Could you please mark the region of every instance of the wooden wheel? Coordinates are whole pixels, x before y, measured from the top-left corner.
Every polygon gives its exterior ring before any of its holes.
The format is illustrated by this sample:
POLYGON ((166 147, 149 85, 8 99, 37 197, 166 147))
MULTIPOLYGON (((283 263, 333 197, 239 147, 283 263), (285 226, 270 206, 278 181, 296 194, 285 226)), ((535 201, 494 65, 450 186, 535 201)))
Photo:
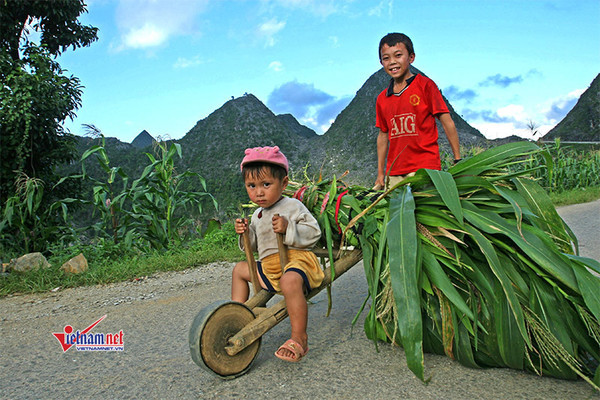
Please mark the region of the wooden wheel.
POLYGON ((206 307, 198 313, 193 322, 189 332, 189 343, 192 360, 198 365, 224 379, 232 379, 247 372, 259 351, 261 342, 260 338, 238 353, 232 356, 227 353, 225 348, 228 344, 228 339, 237 333, 249 323, 255 319, 253 312, 243 304, 230 301, 218 301, 206 307))

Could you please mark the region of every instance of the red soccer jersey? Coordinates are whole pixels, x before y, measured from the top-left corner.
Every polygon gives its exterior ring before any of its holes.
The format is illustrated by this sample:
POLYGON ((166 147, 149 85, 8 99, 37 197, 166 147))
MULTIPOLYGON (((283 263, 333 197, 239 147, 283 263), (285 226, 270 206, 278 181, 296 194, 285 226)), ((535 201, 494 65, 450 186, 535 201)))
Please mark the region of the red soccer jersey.
POLYGON ((376 126, 383 132, 388 133, 389 144, 386 171, 390 175, 404 175, 422 168, 441 170, 438 140, 438 133, 435 119, 435 115, 449 112, 441 94, 435 83, 430 79, 418 73, 412 81, 400 95, 393 94, 389 89, 384 90, 379 94, 376 104, 376 126))

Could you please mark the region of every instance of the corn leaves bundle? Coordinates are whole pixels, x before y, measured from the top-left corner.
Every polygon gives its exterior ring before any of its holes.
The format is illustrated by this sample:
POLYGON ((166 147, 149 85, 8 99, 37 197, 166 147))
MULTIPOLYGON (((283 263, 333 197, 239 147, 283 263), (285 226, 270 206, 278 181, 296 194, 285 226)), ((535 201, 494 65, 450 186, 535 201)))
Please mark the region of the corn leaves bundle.
MULTIPOLYGON (((336 179, 303 185, 292 183, 289 187, 318 219, 332 261, 335 246, 352 245, 361 249, 369 291, 370 308, 365 321, 365 330, 368 338, 396 343, 404 348, 408 367, 425 382, 424 352, 443 354, 469 367, 508 367, 566 379, 581 377, 597 389, 600 385, 600 324, 600 278, 589 271, 600 272, 600 262, 578 255, 577 239, 558 214, 544 190, 536 182, 526 177, 532 171, 521 167, 528 158, 545 153, 531 142, 519 142, 496 147, 457 164, 447 171, 422 170, 386 192, 377 192, 356 186, 348 186, 336 179)), ((547 157, 547 167, 551 168, 551 158, 547 157)))

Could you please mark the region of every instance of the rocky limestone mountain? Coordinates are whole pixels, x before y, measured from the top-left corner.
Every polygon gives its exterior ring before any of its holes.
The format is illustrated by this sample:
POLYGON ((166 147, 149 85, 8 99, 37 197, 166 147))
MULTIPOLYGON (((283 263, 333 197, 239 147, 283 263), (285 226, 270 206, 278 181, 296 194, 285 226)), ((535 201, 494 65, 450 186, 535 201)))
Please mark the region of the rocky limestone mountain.
POLYGON ((221 204, 226 204, 237 208, 237 203, 246 201, 240 173, 240 162, 246 148, 278 145, 288 158, 291 170, 300 170, 308 163, 311 144, 317 137, 305 129, 291 116, 278 117, 251 93, 231 100, 205 118, 199 121, 179 142, 183 149, 183 167, 198 173, 206 179, 208 191, 214 195, 221 204))
POLYGON ((600 141, 600 73, 592 82, 590 86, 580 97, 573 109, 552 129, 542 138, 546 141, 551 141, 557 138, 566 141, 600 141))
POLYGON ((142 149, 151 146, 155 140, 146 130, 144 130, 138 134, 131 143, 131 145, 139 149, 142 149))
POLYGON ((281 114, 277 115, 277 119, 293 131, 299 135, 305 137, 309 139, 314 139, 318 137, 318 134, 313 130, 305 126, 300 124, 291 114, 281 114))

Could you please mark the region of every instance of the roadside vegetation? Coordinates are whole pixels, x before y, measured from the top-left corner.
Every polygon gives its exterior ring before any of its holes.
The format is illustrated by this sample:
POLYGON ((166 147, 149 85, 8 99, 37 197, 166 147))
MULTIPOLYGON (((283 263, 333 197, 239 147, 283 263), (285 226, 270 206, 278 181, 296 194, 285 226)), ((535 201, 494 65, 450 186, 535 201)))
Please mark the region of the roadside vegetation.
POLYGON ((555 207, 565 206, 569 205, 585 203, 593 201, 600 199, 600 186, 595 186, 595 187, 576 189, 569 190, 558 193, 550 193, 550 197, 552 200, 555 207))
POLYGON ((232 223, 228 222, 218 229, 201 238, 194 239, 183 245, 166 250, 151 250, 143 252, 123 244, 116 244, 110 239, 100 240, 92 244, 80 244, 56 251, 47 259, 52 267, 23 273, 12 272, 0 277, 0 296, 18 293, 29 293, 55 291, 67 288, 142 279, 158 272, 171 271, 180 271, 214 262, 232 262, 241 260, 244 254, 238 249, 237 238, 232 223), (68 274, 60 269, 61 264, 82 252, 88 260, 89 268, 86 272, 79 274, 68 274))

